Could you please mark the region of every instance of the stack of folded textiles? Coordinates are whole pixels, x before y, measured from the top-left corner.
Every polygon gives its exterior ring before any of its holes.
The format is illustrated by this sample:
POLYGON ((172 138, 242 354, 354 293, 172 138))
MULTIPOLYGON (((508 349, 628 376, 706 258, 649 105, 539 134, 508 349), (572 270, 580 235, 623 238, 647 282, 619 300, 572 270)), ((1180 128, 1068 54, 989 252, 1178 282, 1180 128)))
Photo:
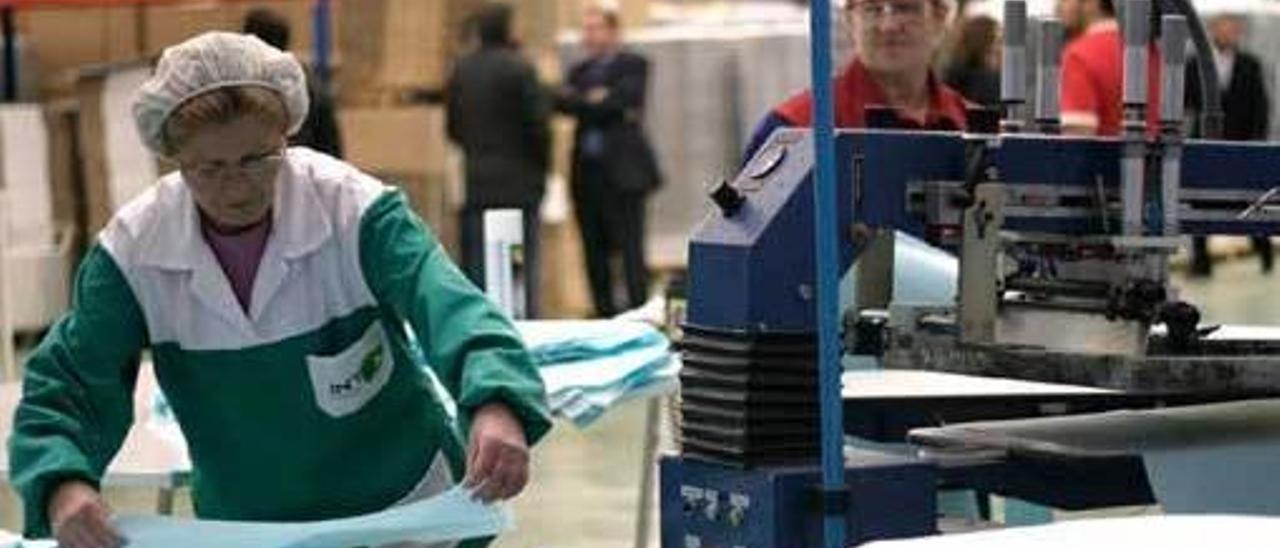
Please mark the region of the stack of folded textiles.
POLYGON ((570 420, 578 427, 587 427, 612 407, 629 400, 673 390, 678 381, 679 361, 672 352, 670 342, 662 332, 647 323, 616 320, 545 320, 522 322, 516 324, 545 382, 550 406, 553 412, 570 420))

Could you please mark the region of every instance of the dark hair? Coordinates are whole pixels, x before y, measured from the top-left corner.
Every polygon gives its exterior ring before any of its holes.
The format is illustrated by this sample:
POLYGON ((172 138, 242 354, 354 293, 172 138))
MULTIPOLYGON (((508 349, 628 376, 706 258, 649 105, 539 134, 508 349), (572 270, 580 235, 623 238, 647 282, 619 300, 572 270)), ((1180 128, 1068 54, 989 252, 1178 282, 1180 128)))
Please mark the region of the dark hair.
POLYGON ((485 45, 506 45, 511 43, 511 22, 513 15, 513 10, 508 4, 497 2, 490 2, 481 8, 474 17, 475 26, 481 43, 485 45))
POLYGON ((243 25, 243 32, 258 37, 268 44, 280 50, 287 50, 289 45, 291 32, 289 22, 283 17, 270 9, 262 8, 255 8, 247 13, 243 25))
POLYGON ((1099 0, 1100 8, 1106 15, 1112 16, 1116 15, 1114 0, 1099 0))
POLYGON ((593 5, 586 9, 586 15, 599 15, 608 28, 615 30, 620 29, 621 23, 620 17, 617 10, 598 5, 593 5))
POLYGON ((978 67, 983 65, 988 55, 994 47, 998 36, 998 22, 988 16, 975 16, 965 20, 960 30, 959 39, 956 48, 954 64, 958 66, 971 67, 978 67))

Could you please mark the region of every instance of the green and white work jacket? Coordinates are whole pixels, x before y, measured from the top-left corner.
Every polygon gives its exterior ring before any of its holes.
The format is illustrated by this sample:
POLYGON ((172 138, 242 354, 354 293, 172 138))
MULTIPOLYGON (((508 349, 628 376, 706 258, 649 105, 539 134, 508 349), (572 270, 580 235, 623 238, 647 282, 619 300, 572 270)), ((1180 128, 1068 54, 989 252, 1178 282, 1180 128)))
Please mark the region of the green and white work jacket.
POLYGON ((424 223, 409 208, 402 194, 344 163, 304 148, 289 148, 277 185, 272 228, 254 283, 250 311, 244 312, 201 232, 194 199, 178 173, 170 174, 120 211, 100 235, 76 274, 72 311, 55 326, 27 362, 23 393, 10 442, 12 480, 25 501, 26 533, 31 538, 49 535, 46 507, 52 488, 71 477, 97 485, 133 422, 133 393, 141 351, 150 347, 158 381, 167 396, 191 451, 195 509, 201 518, 275 521, 317 520, 377 511, 405 499, 444 491, 464 475, 463 446, 431 378, 415 357, 415 336, 436 379, 456 402, 464 434, 471 411, 488 402, 505 402, 521 420, 531 444, 551 426, 542 383, 513 325, 462 275, 424 223))

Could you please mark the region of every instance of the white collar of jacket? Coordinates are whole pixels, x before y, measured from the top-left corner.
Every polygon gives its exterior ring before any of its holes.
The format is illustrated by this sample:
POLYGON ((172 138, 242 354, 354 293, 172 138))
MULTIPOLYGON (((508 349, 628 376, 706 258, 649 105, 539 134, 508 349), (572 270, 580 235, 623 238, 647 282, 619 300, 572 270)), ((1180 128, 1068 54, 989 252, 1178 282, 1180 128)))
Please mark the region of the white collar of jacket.
MULTIPOLYGON (((331 237, 333 228, 311 183, 311 167, 304 156, 311 152, 292 148, 286 151, 286 158, 276 182, 275 195, 272 211, 272 228, 266 253, 274 253, 287 260, 294 260, 315 251, 331 237)), ((207 253, 194 198, 177 171, 163 178, 159 184, 170 188, 161 188, 156 197, 159 214, 151 221, 155 224, 138 233, 144 234, 137 259, 140 264, 175 270, 193 270, 202 265, 202 255, 207 253)))

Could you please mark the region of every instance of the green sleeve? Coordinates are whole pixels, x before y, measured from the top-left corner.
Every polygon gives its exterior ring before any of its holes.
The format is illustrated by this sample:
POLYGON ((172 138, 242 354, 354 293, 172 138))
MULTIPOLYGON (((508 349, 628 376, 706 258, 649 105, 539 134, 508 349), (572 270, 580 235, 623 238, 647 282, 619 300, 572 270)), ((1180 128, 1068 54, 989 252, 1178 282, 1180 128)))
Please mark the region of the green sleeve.
POLYGON ((79 479, 98 487, 105 469, 120 447, 133 421, 133 390, 136 383, 139 356, 146 339, 144 318, 122 273, 105 250, 95 245, 85 258, 76 276, 71 310, 49 332, 26 362, 22 399, 16 411, 9 447, 11 480, 24 502, 25 521, 24 534, 30 538, 49 537, 51 528, 45 511, 51 491, 64 480, 79 479))
POLYGON ((468 428, 472 412, 486 403, 497 401, 505 403, 521 420, 528 443, 533 444, 547 432, 551 426, 544 385, 520 337, 509 319, 472 284, 449 259, 446 252, 426 226, 409 208, 402 194, 397 191, 380 196, 362 216, 359 236, 360 262, 366 281, 378 302, 408 321, 425 350, 427 360, 441 382, 457 401, 462 426, 468 428))

